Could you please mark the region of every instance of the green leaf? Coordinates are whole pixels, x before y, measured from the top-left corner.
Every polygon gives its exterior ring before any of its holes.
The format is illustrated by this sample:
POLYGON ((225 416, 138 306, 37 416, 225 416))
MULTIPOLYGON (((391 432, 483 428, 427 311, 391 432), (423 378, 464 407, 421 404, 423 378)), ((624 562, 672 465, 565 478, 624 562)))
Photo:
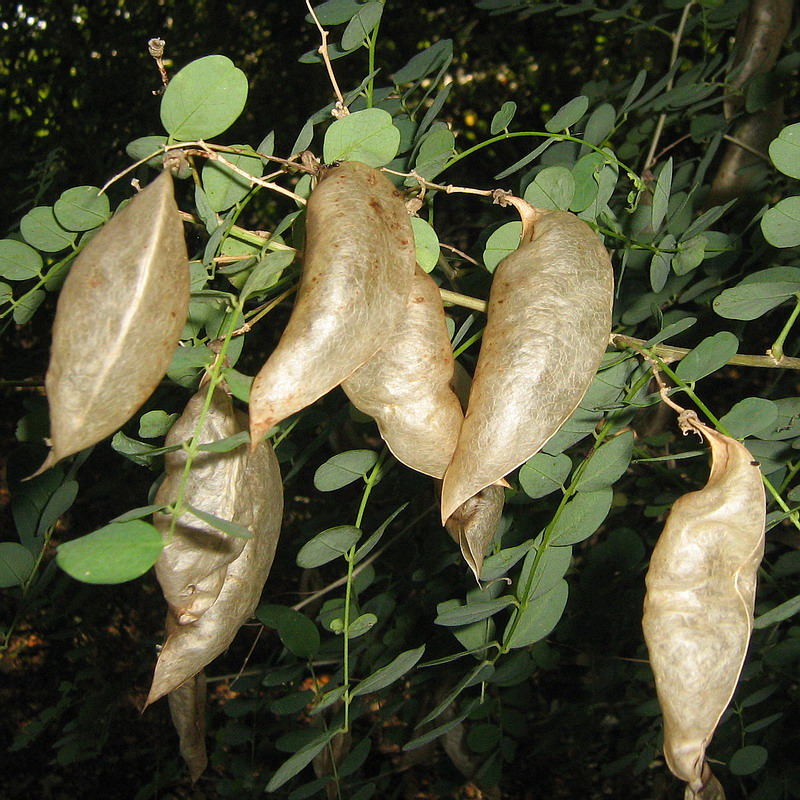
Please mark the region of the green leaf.
POLYGON ((590 207, 597 199, 600 188, 598 178, 606 163, 605 158, 601 153, 593 152, 581 157, 572 168, 572 172, 575 183, 575 191, 569 210, 578 213, 583 211, 590 207))
POLYGON ((353 562, 355 566, 366 557, 378 543, 386 530, 391 523, 409 504, 405 503, 390 514, 388 518, 379 526, 357 550, 353 562))
POLYGON ((272 287, 279 279, 283 270, 293 262, 295 257, 295 251, 281 250, 270 252, 263 258, 259 260, 248 276, 241 293, 241 300, 253 294, 258 294, 272 287))
POLYGON ((672 183, 673 171, 673 161, 671 156, 664 165, 661 171, 653 194, 651 210, 651 224, 653 232, 657 232, 661 226, 666 216, 668 209, 672 183))
POLYGON ((289 651, 300 658, 310 658, 318 652, 320 645, 320 639, 319 630, 312 620, 297 610, 285 606, 266 604, 260 604, 256 611, 257 618, 265 625, 277 630, 282 643, 289 651))
POLYGON ((362 5, 357 13, 349 21, 342 35, 341 46, 343 50, 352 50, 360 46, 370 35, 380 21, 383 10, 383 3, 373 0, 362 5))
MULTIPOLYGON (((601 145, 613 130, 616 119, 616 113, 614 107, 608 103, 603 103, 593 110, 587 121, 584 132, 581 136, 583 140, 591 144, 597 145, 601 145)), ((585 144, 581 150, 587 151, 589 149, 585 144)))
MULTIPOLYGON (((348 639, 356 638, 368 632, 378 621, 377 616, 371 613, 365 613, 350 621, 349 627, 347 633, 348 639)), ((341 633, 344 629, 342 620, 334 620, 330 627, 337 633, 341 633)))
POLYGON ((765 628, 783 621, 789 618, 800 611, 800 595, 797 595, 755 618, 754 624, 754 628, 759 629, 765 628))
POLYGON ((55 525, 58 520, 73 504, 78 494, 79 486, 77 482, 73 480, 65 480, 52 495, 43 509, 38 524, 36 532, 36 537, 42 537, 48 529, 55 525))
POLYGON ((677 376, 687 382, 697 381, 716 371, 722 367, 736 354, 739 344, 737 337, 733 333, 726 331, 722 331, 705 339, 682 359, 675 370, 677 376))
MULTIPOLYGON (((220 212, 229 209, 245 197, 251 189, 251 184, 246 178, 236 173, 226 165, 214 160, 208 160, 202 170, 203 189, 212 211, 220 212)), ((263 176, 264 166, 262 160, 257 156, 248 154, 244 153, 226 153, 220 154, 227 161, 252 176, 259 177, 263 176)), ((249 152, 254 152, 250 148, 246 148, 249 152)))
POLYGON ((542 640, 554 629, 561 618, 567 602, 569 589, 566 581, 560 580, 553 589, 529 602, 525 608, 518 610, 509 622, 504 635, 504 639, 507 646, 513 648, 524 647, 542 640))
POLYGON ((250 391, 254 378, 229 367, 224 367, 222 371, 222 376, 231 392, 233 396, 245 403, 249 402, 250 391))
POLYGON ((429 223, 418 217, 411 217, 412 228, 414 233, 416 249, 416 258, 417 262, 424 271, 428 273, 432 271, 438 262, 440 251, 440 246, 438 237, 435 231, 429 223))
POLYGON ((41 290, 36 290, 25 295, 18 300, 13 312, 13 318, 16 324, 21 325, 27 323, 33 316, 46 297, 46 292, 41 290))
POLYGON ((571 459, 563 453, 553 456, 540 452, 527 461, 519 470, 519 481, 524 492, 533 499, 537 499, 563 487, 564 483, 572 468, 571 459))
POLYGON ((564 130, 572 126, 580 120, 588 109, 589 102, 588 97, 582 95, 572 99, 558 110, 550 120, 545 125, 545 129, 551 133, 556 133, 564 130))
POLYGON ((497 725, 490 723, 482 723, 471 726, 467 735, 467 743, 470 749, 476 753, 487 753, 498 745, 502 737, 502 731, 497 725))
POLYGON ((352 450, 340 453, 330 458, 316 470, 313 481, 316 489, 323 492, 333 491, 346 486, 364 476, 377 463, 378 455, 375 451, 367 450, 352 450))
POLYGON ((308 765, 338 732, 334 727, 324 732, 317 738, 293 755, 279 767, 266 786, 266 792, 274 792, 308 765))
POLYGON ((435 619, 434 623, 442 626, 453 627, 468 625, 486 619, 505 608, 514 603, 514 599, 508 595, 494 599, 471 603, 441 612, 435 619))
POLYGON ((593 534, 604 521, 610 509, 613 498, 613 492, 610 486, 596 491, 583 491, 576 494, 571 501, 567 503, 558 518, 551 533, 550 544, 556 547, 573 544, 583 541, 593 534))
POLYGON ((519 245, 523 225, 517 220, 503 225, 493 232, 487 239, 483 255, 483 262, 489 272, 493 273, 498 264, 504 257, 517 249, 519 245))
POLYGON ((519 600, 529 602, 538 597, 549 592, 563 577, 570 565, 572 554, 571 547, 556 547, 548 546, 542 548, 541 535, 536 542, 535 548, 529 551, 523 563, 520 575, 517 581, 517 589, 516 593, 519 600))
POLYGON ((413 668, 423 656, 425 649, 425 644, 417 648, 406 651, 400 654, 387 665, 379 669, 356 685, 351 692, 351 696, 357 696, 371 693, 381 690, 400 678, 413 668))
POLYGON ((775 207, 768 209, 761 219, 761 230, 766 240, 775 247, 785 248, 800 245, 800 196, 792 196, 780 200, 775 207))
POLYGON ((656 344, 663 342, 681 333, 694 325, 697 321, 697 317, 686 317, 664 327, 660 332, 650 339, 645 342, 644 347, 651 347, 656 344))
POLYGON ((452 58, 453 44, 451 39, 442 39, 411 58, 403 67, 396 71, 392 77, 395 85, 417 81, 432 73, 442 65, 452 58))
POLYGON ((296 564, 302 568, 313 568, 321 566, 347 553, 356 543, 362 534, 360 529, 350 525, 342 525, 325 530, 303 545, 297 555, 296 564))
POLYGON ((490 125, 490 134, 494 136, 502 131, 506 130, 517 112, 517 104, 512 101, 506 101, 494 115, 490 125))
POLYGON ((167 376, 172 380, 182 386, 189 388, 196 386, 197 375, 202 368, 211 364, 214 358, 213 352, 207 347, 203 345, 197 346, 177 347, 167 372, 167 376))
POLYGON ((686 241, 683 241, 678 244, 678 250, 673 256, 671 260, 672 268, 677 275, 684 275, 699 266, 706 256, 706 250, 707 240, 704 235, 699 234, 686 241))
POLYGON ((442 701, 420 721, 416 725, 417 728, 421 727, 434 720, 448 709, 453 701, 467 688, 476 684, 490 680, 494 672, 494 665, 487 661, 482 661, 461 679, 442 701))
POLYGON ((756 397, 750 397, 739 402, 725 415, 720 419, 720 423, 732 437, 739 439, 758 434, 767 429, 771 429, 777 420, 778 408, 775 403, 767 399, 756 397))
POLYGON ((170 414, 162 410, 154 410, 143 414, 139 421, 139 426, 138 435, 144 438, 160 438, 166 435, 180 414, 176 413, 170 414))
POLYGON ((124 522, 145 517, 162 510, 167 507, 167 504, 153 504, 145 506, 132 509, 112 519, 111 522, 124 522))
POLYGON ((671 267, 672 254, 663 251, 675 246, 675 237, 668 233, 659 244, 659 248, 665 248, 659 250, 653 254, 650 264, 650 284, 653 291, 657 293, 662 291, 670 275, 671 267))
POLYGON ((752 320, 757 318, 783 303, 800 291, 800 283, 779 282, 761 283, 742 283, 736 286, 722 291, 714 300, 712 304, 714 311, 723 318, 742 320, 752 320))
MULTIPOLYGON (((362 8, 361 0, 329 0, 313 8, 314 12, 322 25, 334 25, 346 23, 362 8)), ((309 13, 305 18, 308 23, 313 23, 313 19, 309 13)))
POLYGON ((39 253, 27 244, 16 240, 8 239, 1 239, 0 244, 0 276, 13 280, 26 280, 37 276, 41 273, 43 262, 39 253))
POLYGON ((575 180, 570 170, 563 166, 550 166, 540 171, 526 189, 523 198, 532 205, 538 208, 568 210, 575 192, 575 180))
POLYGON ((210 513, 194 507, 186 503, 184 508, 191 514, 215 528, 235 538, 240 538, 248 540, 253 538, 253 531, 248 527, 219 517, 210 513))
POLYGON ((56 559, 59 566, 76 580, 93 584, 117 584, 137 578, 146 572, 155 562, 162 550, 164 545, 161 535, 153 525, 139 520, 119 523, 112 523, 94 532, 58 546, 56 559))
POLYGON ((71 231, 85 231, 92 230, 102 225, 110 217, 110 205, 107 195, 99 193, 100 189, 94 186, 79 186, 66 190, 55 203, 53 208, 55 217, 60 225, 71 231))
POLYGON ((29 244, 41 251, 54 253, 67 248, 73 244, 77 236, 75 232, 66 230, 56 219, 52 206, 41 206, 33 209, 26 214, 20 222, 20 231, 22 235, 29 244))
POLYGON ((481 581, 488 582, 505 575, 520 560, 527 555, 533 546, 533 540, 529 540, 519 545, 503 549, 496 553, 489 556, 484 560, 481 571, 481 581))
POLYGON ((33 572, 35 565, 35 558, 29 550, 16 542, 0 542, 0 588, 6 588, 23 585, 33 572))
POLYGON ((141 442, 125 435, 122 431, 118 431, 113 437, 111 443, 112 448, 133 462, 141 466, 151 466, 153 459, 160 453, 164 453, 163 449, 149 443, 141 442))
POLYGON ((478 704, 479 698, 474 698, 467 703, 462 709, 460 713, 448 721, 413 739, 403 746, 403 751, 411 751, 434 741, 463 722, 478 704))
MULTIPOLYGON (((166 145, 168 140, 166 136, 156 135, 151 135, 138 138, 130 143, 126 146, 126 152, 133 161, 138 161, 159 151, 166 145)), ((163 161, 163 153, 160 153, 146 162, 149 166, 159 170, 163 161)))
POLYGON ((241 431, 231 436, 212 442, 202 444, 198 446, 198 450, 205 452, 225 453, 235 449, 244 444, 249 444, 250 440, 249 431, 241 431))
POLYGON ((335 121, 326 132, 323 144, 323 160, 327 165, 340 160, 352 160, 359 161, 374 167, 380 167, 390 162, 398 152, 400 140, 400 132, 392 123, 391 115, 383 109, 373 108, 359 111, 335 121))
POLYGON ((422 177, 427 180, 431 180, 439 174, 452 156, 455 148, 455 138, 452 132, 446 127, 436 127, 427 134, 422 141, 416 159, 414 169, 422 177))
POLYGON ((737 750, 730 759, 728 766, 732 774, 737 775, 750 775, 756 772, 764 766, 768 758, 769 753, 767 749, 758 745, 748 745, 737 750))
POLYGON ((625 431, 605 443, 590 456, 579 478, 576 488, 578 492, 594 492, 605 487, 613 485, 626 471, 632 458, 634 438, 632 431, 625 431))
POLYGON ((777 138, 772 141, 769 146, 769 155, 776 168, 785 174, 793 178, 800 179, 800 122, 787 126, 781 130, 777 138))
POLYGON ((4 282, 0 282, 0 305, 7 303, 13 302, 13 292, 10 285, 4 282))
POLYGON ((248 81, 244 73, 234 65, 230 59, 221 55, 210 55, 190 63, 173 76, 162 97, 160 113, 162 123, 169 134, 178 140, 210 139, 227 130, 241 114, 248 96, 248 81))

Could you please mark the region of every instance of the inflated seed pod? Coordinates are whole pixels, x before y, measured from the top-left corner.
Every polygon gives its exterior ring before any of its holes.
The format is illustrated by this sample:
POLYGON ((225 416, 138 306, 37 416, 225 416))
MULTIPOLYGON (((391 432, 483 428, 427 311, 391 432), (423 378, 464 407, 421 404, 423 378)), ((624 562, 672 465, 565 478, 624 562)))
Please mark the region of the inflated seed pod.
POLYGON ((494 537, 503 511, 505 495, 503 486, 489 485, 467 500, 451 514, 445 524, 448 533, 459 546, 463 557, 474 574, 476 580, 480 580, 480 573, 486 552, 494 537))
POLYGON ((240 627, 254 611, 272 564, 279 537, 283 506, 283 495, 279 466, 271 446, 265 441, 250 453, 241 486, 237 496, 233 519, 253 530, 253 538, 246 541, 240 554, 229 564, 223 568, 224 580, 217 598, 201 617, 194 621, 168 629, 168 636, 159 656, 146 705, 173 691, 195 675, 229 646, 240 627))
POLYGON ((598 236, 582 221, 567 211, 536 210, 517 198, 510 198, 524 218, 520 248, 504 258, 496 268, 487 308, 488 316, 463 425, 454 455, 445 475, 442 494, 442 520, 446 519, 464 502, 489 484, 494 484, 541 449, 577 407, 596 372, 609 339, 613 295, 613 274, 609 256, 598 236))
POLYGON ((430 276, 417 267, 407 304, 405 316, 383 347, 366 362, 342 382, 342 387, 356 407, 375 419, 382 437, 397 459, 413 469, 437 478, 442 477, 453 453, 463 419, 463 413, 458 398, 452 388, 454 362, 451 345, 438 286, 430 276))
POLYGON ((664 752, 669 769, 687 783, 686 800, 725 798, 721 787, 703 759, 719 720, 731 700, 742 668, 752 628, 757 572, 764 551, 765 495, 759 467, 745 446, 701 423, 693 411, 684 411, 678 420, 683 432, 694 431, 707 439, 711 447, 712 463, 708 481, 704 489, 684 495, 674 505, 653 552, 646 579, 647 591, 644 603, 643 627, 664 720, 664 752))
POLYGON ((172 176, 166 169, 101 228, 77 257, 60 292, 53 328, 51 355, 45 381, 50 411, 50 438, 52 448, 39 471, 105 438, 122 426, 151 395, 169 366, 187 316, 189 297, 189 275, 188 258, 182 225, 174 198, 172 176))
POLYGON ((272 426, 307 406, 339 384, 366 361, 387 341, 405 312, 415 267, 415 248, 412 228, 400 193, 378 170, 358 162, 348 162, 323 170, 307 205, 304 267, 293 312, 277 346, 253 382, 250 394, 251 439, 255 445, 272 426))
MULTIPOLYGON (((205 718, 206 684, 205 674, 203 670, 168 694, 168 700, 171 718, 179 736, 179 745, 181 754, 189 769, 192 782, 196 782, 207 766, 207 755, 205 741, 205 718)), ((173 627, 178 624, 173 622, 173 627)))
MULTIPOLYGON (((154 513, 154 523, 167 542, 155 565, 156 575, 166 599, 180 625, 200 618, 216 599, 222 587, 225 575, 225 567, 241 553, 246 540, 226 534, 187 511, 179 518, 170 537, 171 514, 154 513)), ((194 458, 186 480, 183 499, 186 504, 220 518, 236 522, 236 505, 245 487, 243 481, 248 460, 248 446, 244 444, 226 453, 201 452, 194 458)), ((244 430, 236 417, 231 399, 221 386, 216 386, 198 439, 200 444, 208 444, 228 438, 244 430)), ((190 439, 194 434, 209 389, 203 386, 189 401, 183 413, 166 435, 165 446, 177 445, 190 439)), ((157 504, 174 503, 184 476, 187 452, 180 448, 165 455, 166 476, 157 493, 155 500, 157 504)))

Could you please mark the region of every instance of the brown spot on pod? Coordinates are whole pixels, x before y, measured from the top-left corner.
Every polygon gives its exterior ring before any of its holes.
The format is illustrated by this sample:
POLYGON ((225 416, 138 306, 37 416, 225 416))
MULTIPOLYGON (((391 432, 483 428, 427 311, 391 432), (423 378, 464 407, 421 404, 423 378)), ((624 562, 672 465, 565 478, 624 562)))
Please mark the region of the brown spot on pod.
POLYGON ((150 396, 167 370, 186 318, 189 299, 189 266, 183 230, 174 197, 171 173, 164 171, 100 229, 76 259, 60 293, 53 328, 51 356, 45 379, 49 405, 52 449, 39 471, 105 438, 124 424, 150 396))
POLYGON ((256 444, 273 425, 307 406, 339 384, 383 346, 404 313, 414 271, 415 257, 413 230, 402 200, 396 195, 394 186, 377 170, 358 162, 348 162, 324 171, 307 205, 305 261, 295 306, 278 345, 255 379, 250 393, 251 441, 256 444))
POLYGON ((577 407, 596 372, 608 341, 613 297, 613 276, 610 258, 598 237, 583 221, 565 211, 538 211, 525 204, 528 212, 519 249, 502 260, 496 270, 487 310, 488 317, 461 434, 452 460, 445 475, 442 493, 442 518, 445 522, 455 509, 486 486, 494 484, 541 449, 577 407))
POLYGON ((764 549, 765 497, 761 474, 744 445, 700 423, 693 411, 685 411, 678 420, 684 432, 695 431, 709 441, 713 463, 705 488, 685 495, 675 502, 651 557, 644 605, 643 628, 664 720, 664 753, 671 772, 687 783, 686 796, 689 800, 725 798, 721 787, 704 760, 705 751, 732 696, 743 665, 751 633, 757 573, 764 549))

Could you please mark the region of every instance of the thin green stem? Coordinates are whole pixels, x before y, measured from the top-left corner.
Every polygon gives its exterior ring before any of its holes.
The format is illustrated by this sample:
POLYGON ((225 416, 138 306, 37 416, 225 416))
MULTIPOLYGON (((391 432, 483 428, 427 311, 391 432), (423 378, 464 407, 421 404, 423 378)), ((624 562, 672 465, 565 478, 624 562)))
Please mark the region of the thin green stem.
POLYGON ((767 352, 779 363, 783 358, 784 354, 783 346, 789 333, 800 315, 800 292, 795 293, 796 303, 794 308, 782 330, 772 345, 767 352))

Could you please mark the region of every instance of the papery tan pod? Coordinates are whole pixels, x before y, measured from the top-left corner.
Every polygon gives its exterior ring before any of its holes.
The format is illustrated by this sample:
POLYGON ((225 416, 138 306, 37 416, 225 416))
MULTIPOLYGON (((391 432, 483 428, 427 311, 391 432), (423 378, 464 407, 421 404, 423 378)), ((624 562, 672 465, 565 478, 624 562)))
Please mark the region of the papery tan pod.
POLYGON ((234 518, 254 531, 254 537, 246 542, 240 555, 225 568, 224 583, 216 600, 198 620, 179 626, 170 632, 159 656, 146 706, 173 690, 195 675, 229 646, 241 625, 250 617, 259 601, 263 587, 272 565, 279 537, 283 506, 283 491, 277 458, 268 442, 262 442, 249 456, 241 490, 238 494, 234 518))
POLYGON ((250 393, 251 441, 256 444, 272 426, 313 402, 339 384, 366 361, 387 341, 405 312, 415 266, 415 248, 412 227, 400 193, 378 170, 358 162, 348 162, 323 170, 307 205, 304 265, 294 309, 279 344, 255 378, 250 393))
POLYGON ((207 754, 205 742, 205 719, 206 685, 205 673, 202 671, 168 694, 170 714, 179 737, 180 752, 189 770, 192 782, 196 782, 207 766, 207 754))
POLYGON ((74 262, 59 296, 55 318, 50 361, 45 379, 50 412, 50 437, 52 448, 39 473, 65 457, 94 444, 119 429, 151 395, 168 368, 186 319, 189 299, 189 267, 183 228, 174 198, 172 176, 165 170, 98 231, 74 262))
POLYGON ((476 580, 480 580, 480 574, 486 552, 494 537, 503 511, 505 495, 504 489, 497 485, 489 485, 467 500, 451 514, 445 524, 447 531, 459 547, 463 557, 475 576, 476 580))
POLYGON ((674 505, 653 552, 646 580, 643 627, 664 720, 664 752, 670 771, 687 783, 686 800, 724 798, 724 793, 704 761, 705 750, 735 690, 747 649, 752 628, 757 572, 764 551, 765 495, 760 470, 745 446, 699 422, 694 411, 684 411, 678 420, 682 430, 699 432, 711 445, 712 463, 709 479, 704 489, 682 496, 674 505))
POLYGON ((613 298, 613 273, 609 256, 598 236, 585 223, 569 212, 537 210, 518 200, 524 228, 519 249, 504 258, 496 268, 487 308, 488 316, 462 429, 453 459, 445 475, 442 494, 442 520, 446 519, 464 502, 485 487, 498 481, 541 449, 575 410, 596 372, 608 342, 613 298))
POLYGON ((415 470, 437 478, 442 477, 454 451, 463 419, 461 405, 451 386, 455 364, 438 286, 432 278, 417 266, 406 308, 406 314, 384 346, 341 384, 354 406, 373 417, 386 444, 398 460, 415 470))
MULTIPOLYGON (((166 599, 180 625, 199 619, 217 598, 225 578, 225 569, 242 551, 246 540, 226 534, 186 511, 179 519, 170 538, 169 532, 172 516, 164 513, 154 514, 153 522, 167 542, 155 565, 156 575, 166 599)), ((185 486, 183 501, 189 505, 225 520, 240 522, 236 517, 237 506, 247 488, 243 480, 248 461, 249 450, 247 444, 225 453, 201 452, 193 460, 185 486)), ((214 391, 199 438, 199 444, 218 442, 244 430, 236 416, 231 399, 219 385, 214 391)), ((167 434, 164 445, 173 446, 188 440, 194 435, 208 391, 204 386, 189 401, 183 413, 167 434)), ((166 476, 155 497, 156 504, 175 503, 183 479, 187 455, 185 450, 181 449, 165 455, 166 476)))

